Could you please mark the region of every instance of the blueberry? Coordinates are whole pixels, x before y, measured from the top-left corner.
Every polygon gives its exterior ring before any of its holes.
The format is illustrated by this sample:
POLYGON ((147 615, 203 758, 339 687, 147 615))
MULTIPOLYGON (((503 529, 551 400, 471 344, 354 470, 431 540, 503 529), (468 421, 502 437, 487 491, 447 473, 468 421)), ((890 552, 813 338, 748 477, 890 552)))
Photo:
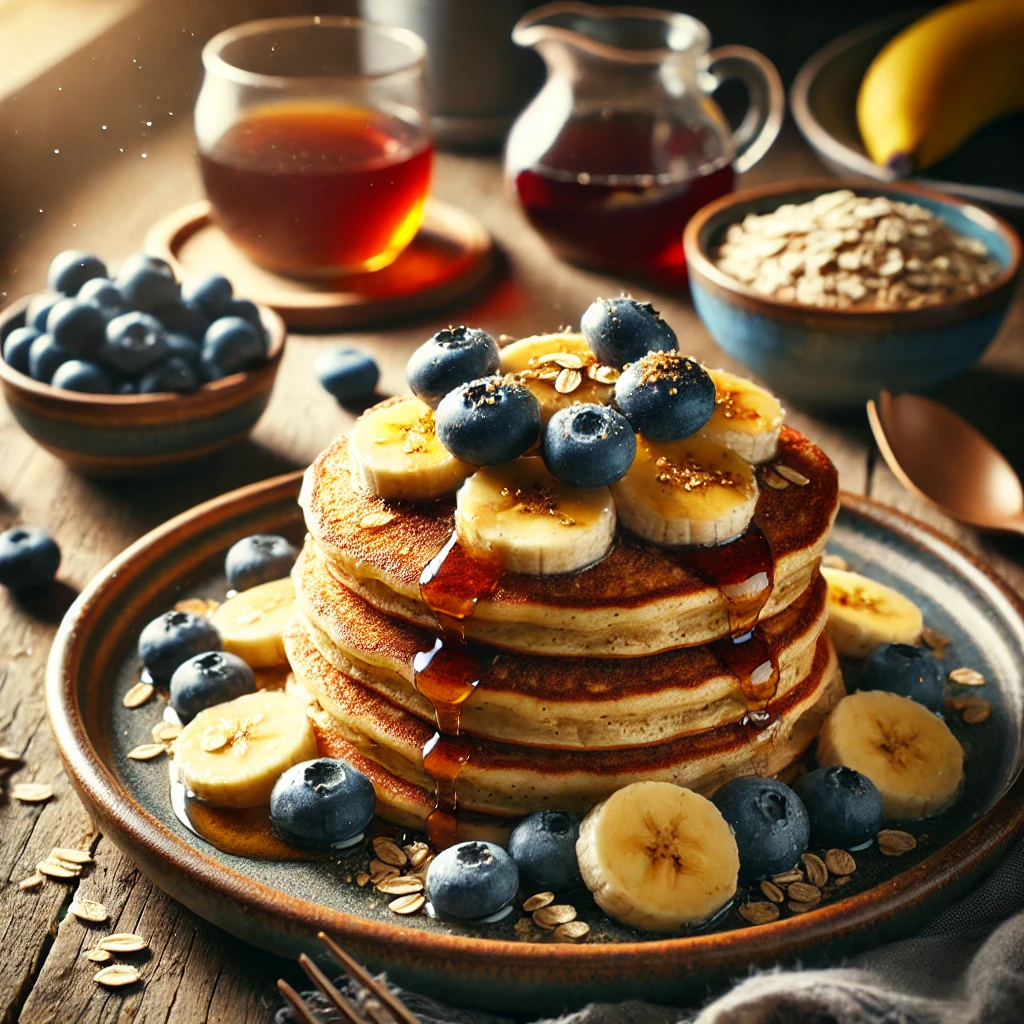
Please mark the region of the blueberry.
POLYGON ((119 381, 114 392, 120 395, 129 395, 138 393, 138 387, 137 382, 129 380, 119 381))
POLYGON ((360 839, 373 818, 375 809, 375 790, 368 778, 342 760, 325 757, 296 764, 281 775, 274 786, 270 800, 270 821, 275 830, 298 845, 325 848, 351 845, 360 839))
POLYGON ((209 322, 232 312, 233 289, 230 281, 221 275, 214 274, 209 276, 186 278, 181 285, 181 296, 184 301, 192 304, 204 313, 209 322))
POLYGON ((810 826, 807 811, 799 797, 786 785, 776 780, 754 777, 741 777, 732 780, 716 791, 712 800, 734 832, 740 856, 740 884, 745 884, 791 869, 798 861, 808 845, 810 826))
POLYGON ((462 325, 441 330, 419 347, 411 356, 407 365, 407 381, 414 394, 435 410, 446 395, 462 384, 495 374, 499 370, 500 358, 497 343, 484 331, 462 325))
POLYGON ((881 829, 884 820, 882 795, 872 781, 860 773, 848 767, 829 766, 818 769, 803 776, 795 783, 794 788, 805 804, 811 822, 811 836, 815 845, 824 848, 858 849, 870 843, 881 829))
POLYGON ((624 416, 609 407, 596 404, 575 404, 554 413, 545 430, 542 451, 546 466, 557 479, 578 487, 598 487, 610 484, 624 476, 632 463, 636 450, 636 438, 632 428, 624 416))
POLYGON ((380 376, 379 367, 371 356, 352 348, 332 348, 321 353, 315 361, 314 372, 322 387, 341 403, 352 402, 373 394, 380 376))
POLYGON ((72 298, 61 300, 53 306, 47 318, 47 332, 66 350, 76 356, 87 359, 95 357, 103 344, 106 321, 100 310, 96 307, 72 298))
POLYGON ((161 259, 141 253, 130 257, 123 263, 114 283, 132 309, 150 312, 173 303, 178 299, 178 287, 171 267, 161 259))
POLYGON ((252 301, 245 299, 233 299, 225 315, 238 317, 250 323, 261 335, 265 333, 259 307, 252 301))
POLYGON ((435 425, 437 436, 443 446, 458 458, 477 466, 498 464, 512 460, 524 454, 537 440, 540 429, 540 410, 536 398, 525 385, 510 377, 491 376, 463 384, 445 396, 437 407, 435 425))
POLYGON ((77 294, 77 301, 91 305, 99 309, 105 320, 108 321, 128 311, 128 305, 123 296, 110 280, 100 277, 91 279, 84 284, 77 294))
POLYGON ((581 883, 575 848, 579 832, 580 816, 565 811, 540 811, 527 816, 513 830, 507 847, 522 876, 541 889, 562 890, 571 888, 581 883))
POLYGON ((50 264, 47 276, 47 287, 68 296, 75 296, 87 281, 97 278, 107 278, 107 269, 105 264, 94 255, 78 250, 67 250, 58 254, 50 264))
POLYGON ((620 368, 638 360, 651 351, 673 351, 677 349, 677 336, 650 303, 643 303, 625 295, 615 299, 598 299, 590 305, 581 318, 581 331, 591 349, 600 361, 620 368))
POLYGON ((62 300, 63 296, 57 292, 44 292, 33 295, 26 306, 25 321, 26 326, 34 327, 41 332, 45 332, 48 316, 52 307, 62 300))
POLYGON ((105 341, 99 353, 100 360, 119 374, 131 377, 137 377, 158 364, 167 356, 167 344, 162 326, 153 316, 140 312, 130 312, 117 317, 107 324, 105 341))
POLYGON ((32 341, 29 350, 29 372, 32 378, 43 383, 49 383, 58 368, 64 363, 72 359, 72 354, 57 344, 49 334, 42 334, 32 341))
POLYGON ((170 680, 178 666, 195 655, 210 651, 219 651, 222 646, 220 635, 216 628, 207 618, 190 613, 176 610, 161 615, 154 619, 143 629, 138 642, 138 653, 154 678, 161 681, 170 680))
POLYGON ((48 534, 40 529, 28 527, 16 527, 0 533, 0 584, 14 591, 26 590, 44 586, 52 582, 60 565, 61 555, 58 546, 48 534))
POLYGON ((153 315, 160 321, 166 331, 185 335, 200 343, 212 320, 193 304, 178 301, 153 311, 153 315))
POLYGON ((167 350, 167 355, 172 358, 177 358, 188 364, 196 374, 198 378, 202 377, 201 347, 199 342, 187 335, 176 333, 165 333, 165 339, 167 350))
POLYGON ((890 643, 877 648, 870 654, 865 662, 859 687, 863 690, 885 690, 914 700, 935 712, 942 712, 944 693, 943 673, 936 657, 923 648, 900 643, 890 643))
POLYGON ((298 556, 298 551, 286 538, 276 535, 256 534, 244 538, 232 545, 226 556, 224 570, 229 586, 237 590, 245 590, 260 584, 285 577, 289 574, 298 556))
POLYGON ((71 359, 59 366, 52 378, 50 383, 55 387, 78 392, 98 394, 110 394, 115 392, 114 383, 106 371, 96 363, 78 359, 71 359))
POLYGON ((188 392, 195 390, 199 385, 200 381, 195 371, 182 359, 173 357, 144 374, 138 381, 138 393, 142 394, 155 393, 188 392))
POLYGON ((237 316, 220 317, 211 324, 204 337, 202 349, 202 363, 208 379, 215 380, 251 368, 264 360, 265 350, 263 342, 251 324, 237 316))
POLYGON ((29 374, 29 352, 32 342, 41 334, 35 327, 21 327, 15 329, 8 334, 3 343, 3 360, 14 369, 24 374, 29 374))
POLYGON ((234 654, 217 650, 213 650, 194 655, 183 662, 176 668, 170 679, 170 704, 184 721, 188 721, 201 711, 216 704, 227 702, 257 689, 253 670, 243 659, 234 654))
POLYGON ((615 383, 615 400, 636 432, 652 440, 665 441, 680 440, 693 434, 707 423, 714 411, 716 394, 714 383, 706 371, 693 359, 674 352, 652 352, 626 368, 615 383))
POLYGON ((437 912, 444 916, 464 920, 478 920, 495 914, 511 903, 518 889, 519 874, 515 861, 500 847, 490 842, 472 841, 458 844, 448 848, 437 855, 428 868, 426 879, 426 894, 437 912))

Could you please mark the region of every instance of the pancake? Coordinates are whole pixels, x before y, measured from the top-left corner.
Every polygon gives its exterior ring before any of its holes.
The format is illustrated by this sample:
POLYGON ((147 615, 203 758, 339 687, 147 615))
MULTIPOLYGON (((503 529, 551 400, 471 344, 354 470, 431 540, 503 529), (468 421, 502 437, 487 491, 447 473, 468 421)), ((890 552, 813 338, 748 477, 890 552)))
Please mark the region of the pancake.
MULTIPOLYGON (((506 574, 465 623, 467 637, 507 649, 562 656, 638 656, 710 642, 730 633, 729 605, 719 588, 686 566, 686 552, 651 545, 620 527, 610 554, 597 565, 577 573, 543 577, 506 574)), ((342 437, 331 444, 307 470, 300 500, 309 532, 337 579, 380 611, 418 625, 433 627, 433 616, 418 592, 420 573, 450 537, 454 521, 454 496, 418 503, 390 501, 356 491, 349 471, 347 442, 342 437)), ((808 485, 777 490, 762 486, 754 521, 768 542, 774 573, 774 589, 760 616, 765 619, 781 612, 810 586, 838 507, 837 471, 824 453, 796 431, 782 428, 778 458, 808 478, 808 485)), ((729 543, 720 547, 722 566, 728 565, 731 555, 729 543)))
MULTIPOLYGON (((480 661, 487 667, 473 694, 461 707, 462 731, 491 740, 558 748, 608 748, 650 744, 742 719, 749 706, 738 682, 709 647, 698 646, 634 659, 564 658, 480 649, 480 661)), ((336 580, 311 541, 307 541, 293 571, 300 622, 320 655, 334 668, 429 723, 434 721, 434 707, 414 686, 413 658, 434 646, 436 632, 386 616, 336 580)), ((782 696, 808 673, 827 615, 825 582, 819 574, 810 588, 780 614, 764 621, 759 630, 775 656, 779 669, 778 696, 782 696)))
MULTIPOLYGON (((613 750, 550 750, 464 736, 459 738, 472 753, 457 782, 460 808, 505 817, 519 816, 548 807, 583 812, 621 787, 642 780, 666 780, 706 794, 737 775, 775 776, 804 753, 818 733, 821 721, 845 692, 834 649, 824 631, 817 641, 812 667, 804 679, 768 706, 770 722, 761 729, 740 722, 658 744, 613 750)), ((435 728, 333 668, 319 653, 301 626, 294 625, 286 635, 286 649, 297 682, 314 697, 330 720, 319 727, 342 739, 391 774, 431 794, 434 787, 422 764, 422 749, 434 734, 435 728)), ((424 806, 433 810, 433 800, 429 798, 424 806)))

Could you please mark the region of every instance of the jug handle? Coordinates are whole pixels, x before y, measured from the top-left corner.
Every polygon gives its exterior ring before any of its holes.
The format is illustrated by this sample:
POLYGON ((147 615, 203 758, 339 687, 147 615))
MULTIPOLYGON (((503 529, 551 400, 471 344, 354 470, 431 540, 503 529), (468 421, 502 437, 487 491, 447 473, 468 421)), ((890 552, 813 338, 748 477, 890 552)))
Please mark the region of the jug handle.
POLYGON ((732 135, 736 153, 734 167, 737 173, 746 172, 762 158, 776 139, 783 123, 786 105, 785 93, 779 74, 770 60, 756 50, 742 45, 730 45, 717 48, 708 53, 701 77, 701 86, 710 94, 728 80, 738 79, 746 86, 748 97, 748 106, 744 118, 732 135))

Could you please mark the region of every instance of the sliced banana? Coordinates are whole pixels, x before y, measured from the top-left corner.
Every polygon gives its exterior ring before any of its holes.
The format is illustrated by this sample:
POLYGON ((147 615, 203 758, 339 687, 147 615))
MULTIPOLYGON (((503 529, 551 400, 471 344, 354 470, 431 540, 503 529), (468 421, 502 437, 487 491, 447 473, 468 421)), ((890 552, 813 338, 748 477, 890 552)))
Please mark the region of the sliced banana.
POLYGON ((457 536, 468 549, 498 558, 508 572, 539 576, 559 574, 578 570, 598 562, 608 553, 614 535, 616 518, 614 503, 608 487, 577 488, 557 480, 536 456, 493 467, 480 468, 459 488, 455 519, 457 536))
POLYGON ((667 782, 646 781, 626 786, 590 811, 581 824, 576 850, 581 873, 597 904, 610 915, 629 925, 647 931, 665 932, 709 919, 735 895, 739 868, 738 850, 732 830, 713 803, 692 791, 667 782))
POLYGON ((733 450, 749 463, 758 464, 773 458, 776 454, 779 435, 784 419, 784 409, 773 395, 753 382, 721 369, 707 369, 716 387, 716 405, 714 413, 702 431, 708 438, 733 450))
POLYGON ((217 807, 248 808, 268 804, 272 788, 281 774, 293 765, 318 757, 318 751, 313 728, 302 703, 294 697, 278 691, 258 691, 202 711, 188 724, 176 740, 175 758, 185 785, 198 798, 217 807))
POLYGON ((671 545, 705 545, 721 543, 743 533, 753 516, 757 502, 758 486, 753 468, 748 462, 723 445, 696 435, 676 442, 653 442, 639 436, 635 460, 626 475, 611 487, 620 522, 638 535, 655 543, 671 545))
POLYGON ((456 458, 441 445, 435 434, 433 409, 417 398, 408 396, 389 400, 367 411, 354 424, 348 443, 352 476, 358 488, 384 498, 415 501, 427 499, 452 491, 473 471, 473 467, 456 458))
POLYGON ((519 375, 540 404, 542 426, 558 411, 576 402, 606 404, 611 401, 618 372, 615 368, 598 364, 583 335, 569 332, 527 337, 512 343, 501 350, 501 372, 519 375), (562 371, 573 371, 579 374, 579 380, 571 373, 562 371))
POLYGON ((865 657, 878 647, 888 643, 918 644, 922 635, 923 619, 920 609, 904 595, 874 580, 853 572, 823 566, 821 572, 828 585, 828 631, 839 654, 854 657, 865 657))
POLYGON ((283 640, 283 633, 294 612, 295 590, 291 579, 287 577, 250 588, 225 601, 216 611, 212 620, 221 635, 224 649, 240 657, 254 669, 267 668, 287 664, 283 640))
POLYGON ((882 793, 885 819, 912 819, 938 813, 954 801, 963 777, 963 749, 944 722, 922 705, 908 698, 884 691, 859 691, 842 699, 826 719, 818 738, 817 759, 821 765, 841 765, 854 769, 869 778, 882 793))

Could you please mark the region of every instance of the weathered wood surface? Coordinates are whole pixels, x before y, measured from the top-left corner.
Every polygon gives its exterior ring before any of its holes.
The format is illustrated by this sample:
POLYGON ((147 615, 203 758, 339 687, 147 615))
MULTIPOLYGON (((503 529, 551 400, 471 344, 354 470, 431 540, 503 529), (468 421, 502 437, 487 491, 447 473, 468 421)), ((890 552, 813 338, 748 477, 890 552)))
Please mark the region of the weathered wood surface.
MULTIPOLYGON (((306 464, 350 420, 313 381, 311 365, 324 339, 308 335, 291 337, 272 402, 251 440, 192 476, 143 484, 102 484, 79 479, 27 438, 0 407, 0 529, 21 521, 46 527, 57 538, 64 554, 60 587, 39 605, 25 606, 5 593, 0 596, 0 741, 25 755, 13 779, 52 782, 56 798, 41 807, 0 799, 0 928, 5 954, 0 960, 0 1019, 35 1024, 52 1021, 267 1022, 278 1004, 273 980, 296 969, 219 932, 155 890, 113 846, 98 836, 64 776, 43 713, 42 680, 48 647, 60 615, 77 590, 120 549, 166 518, 220 492, 306 464), (139 931, 150 940, 150 952, 137 958, 145 983, 123 991, 102 991, 90 979, 97 968, 81 955, 98 936, 111 930, 139 931), (97 861, 75 885, 50 882, 34 893, 16 887, 54 845, 95 849, 97 861), (111 925, 96 927, 62 915, 73 894, 103 902, 111 912, 111 925)), ((0 255, 0 292, 12 297, 40 286, 51 254, 70 245, 96 249, 113 262, 140 246, 147 227, 161 215, 200 196, 190 134, 184 127, 151 139, 146 160, 117 160, 77 187, 13 250, 0 255)), ((504 194, 498 162, 492 158, 440 156, 434 192, 480 215, 508 255, 509 273, 495 288, 436 319, 478 324, 494 333, 521 335, 575 322, 594 296, 621 291, 621 282, 557 263, 504 194)), ((1021 541, 981 539, 903 493, 874 452, 866 425, 825 423, 792 411, 789 420, 825 447, 839 467, 844 488, 876 497, 920 516, 994 562, 1012 583, 1024 591, 1021 541)), ((1021 419, 1020 378, 1024 364, 1024 304, 1018 299, 1012 321, 965 392, 999 443, 1020 458, 1021 419)), ((344 337, 374 354, 382 366, 382 391, 401 390, 406 356, 437 324, 425 319, 344 337)), ((729 364, 714 348, 684 294, 664 294, 649 292, 675 327, 685 348, 702 359, 729 364)), ((790 132, 749 182, 821 173, 816 161, 790 132)))

